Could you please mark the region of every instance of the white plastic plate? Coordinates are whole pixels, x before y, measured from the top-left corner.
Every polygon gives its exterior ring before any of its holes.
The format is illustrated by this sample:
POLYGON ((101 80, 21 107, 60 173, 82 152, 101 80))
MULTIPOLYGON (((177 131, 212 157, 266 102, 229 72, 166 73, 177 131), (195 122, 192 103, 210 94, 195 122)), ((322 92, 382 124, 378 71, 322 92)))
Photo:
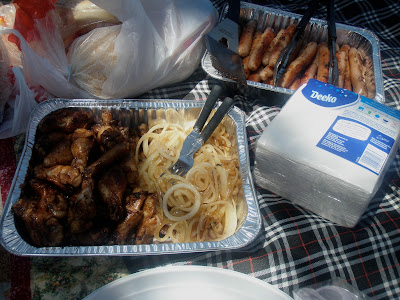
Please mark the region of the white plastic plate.
POLYGON ((166 267, 160 267, 139 272, 114 281, 104 286, 85 297, 84 300, 91 300, 114 299, 112 300, 125 299, 145 300, 152 299, 175 300, 185 299, 198 300, 210 299, 227 300, 257 300, 261 299, 266 300, 294 300, 291 297, 276 287, 254 277, 235 271, 213 267, 197 266, 170 266, 166 267))

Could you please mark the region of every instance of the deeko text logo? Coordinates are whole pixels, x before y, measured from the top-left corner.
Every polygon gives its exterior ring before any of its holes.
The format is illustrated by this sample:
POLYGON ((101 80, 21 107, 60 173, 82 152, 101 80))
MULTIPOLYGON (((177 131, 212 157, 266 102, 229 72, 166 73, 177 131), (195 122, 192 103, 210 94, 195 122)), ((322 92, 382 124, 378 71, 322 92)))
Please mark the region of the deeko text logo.
POLYGON ((317 91, 312 91, 312 95, 311 93, 310 97, 318 100, 323 101, 334 103, 336 102, 337 98, 333 96, 330 94, 326 95, 322 94, 317 91))
POLYGON ((333 108, 350 105, 358 101, 359 95, 349 91, 345 90, 326 83, 321 82, 314 79, 311 79, 305 87, 303 88, 302 93, 306 99, 320 106, 325 107, 331 107, 333 108))

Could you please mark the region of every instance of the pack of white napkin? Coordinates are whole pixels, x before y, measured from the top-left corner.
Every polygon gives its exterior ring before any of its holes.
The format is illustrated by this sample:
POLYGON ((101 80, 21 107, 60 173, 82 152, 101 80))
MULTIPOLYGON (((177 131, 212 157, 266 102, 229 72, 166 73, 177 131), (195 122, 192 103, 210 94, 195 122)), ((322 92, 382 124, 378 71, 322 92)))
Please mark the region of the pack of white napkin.
POLYGON ((375 101, 337 87, 311 79, 308 84, 303 86, 292 96, 265 130, 257 143, 254 176, 256 184, 324 217, 343 226, 352 227, 356 225, 381 184, 385 173, 398 149, 400 133, 400 112, 375 101))

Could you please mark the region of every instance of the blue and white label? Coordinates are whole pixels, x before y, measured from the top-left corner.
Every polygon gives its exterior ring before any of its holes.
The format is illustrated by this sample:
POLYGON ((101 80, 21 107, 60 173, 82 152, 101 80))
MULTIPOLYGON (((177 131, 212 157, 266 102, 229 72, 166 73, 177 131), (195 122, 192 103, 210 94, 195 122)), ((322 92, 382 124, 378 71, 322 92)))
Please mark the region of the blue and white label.
POLYGON ((379 175, 388 158, 390 152, 394 144, 394 139, 391 137, 363 123, 353 119, 340 116, 338 116, 331 126, 316 146, 363 167, 378 175, 379 175))
POLYGON ((302 93, 305 98, 311 102, 320 106, 330 108, 334 108, 341 107, 353 104, 357 102, 359 98, 359 95, 344 89, 338 88, 332 85, 318 81, 314 79, 310 79, 307 85, 302 89, 302 93))

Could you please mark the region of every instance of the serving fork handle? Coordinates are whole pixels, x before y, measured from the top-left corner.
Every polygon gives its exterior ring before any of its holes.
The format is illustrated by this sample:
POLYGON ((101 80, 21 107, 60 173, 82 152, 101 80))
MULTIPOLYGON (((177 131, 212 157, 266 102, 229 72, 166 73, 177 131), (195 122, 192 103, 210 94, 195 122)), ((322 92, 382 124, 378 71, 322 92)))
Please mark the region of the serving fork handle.
POLYGON ((292 58, 291 54, 294 50, 303 34, 303 33, 311 18, 316 8, 322 0, 312 0, 308 8, 301 19, 299 23, 297 24, 295 32, 291 40, 287 46, 283 50, 279 56, 274 68, 273 81, 274 85, 276 86, 279 80, 290 63, 292 58))
POLYGON ((226 97, 213 116, 199 136, 199 140, 200 139, 202 143, 206 142, 211 135, 222 120, 233 104, 234 100, 230 97, 226 97))
POLYGON ((230 19, 236 23, 239 23, 240 13, 240 0, 230 0, 229 3, 228 11, 225 17, 230 19))
POLYGON ((205 103, 197 120, 194 125, 193 130, 197 132, 201 131, 211 112, 214 107, 216 102, 220 95, 222 91, 222 87, 218 85, 214 85, 205 103))
POLYGON ((328 44, 330 56, 329 76, 328 83, 337 86, 338 82, 338 65, 336 56, 335 51, 336 53, 336 41, 337 37, 336 30, 335 11, 334 7, 335 3, 335 0, 328 0, 327 11, 328 33, 328 44))

